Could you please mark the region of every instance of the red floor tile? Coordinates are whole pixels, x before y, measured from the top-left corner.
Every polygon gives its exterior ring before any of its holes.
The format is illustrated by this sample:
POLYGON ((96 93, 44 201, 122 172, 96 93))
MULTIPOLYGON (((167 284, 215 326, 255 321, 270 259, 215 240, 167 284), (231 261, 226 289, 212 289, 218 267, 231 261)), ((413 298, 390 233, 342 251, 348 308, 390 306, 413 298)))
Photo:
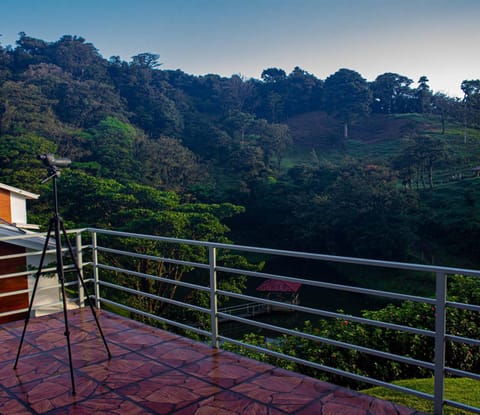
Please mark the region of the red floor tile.
POLYGON ((285 415, 285 413, 277 410, 267 405, 252 400, 244 396, 227 391, 225 391, 209 398, 202 400, 183 409, 170 413, 176 415, 285 415))
POLYGON ((202 399, 208 398, 222 390, 220 388, 208 383, 194 377, 190 377, 178 372, 172 371, 128 386, 120 389, 118 392, 125 396, 158 414, 172 414, 176 409, 182 408, 202 399))
POLYGON ((199 377, 224 388, 230 388, 246 380, 256 376, 273 368, 272 367, 249 359, 243 358, 233 354, 225 352, 221 352, 208 359, 201 360, 186 366, 182 369, 187 373, 199 377))

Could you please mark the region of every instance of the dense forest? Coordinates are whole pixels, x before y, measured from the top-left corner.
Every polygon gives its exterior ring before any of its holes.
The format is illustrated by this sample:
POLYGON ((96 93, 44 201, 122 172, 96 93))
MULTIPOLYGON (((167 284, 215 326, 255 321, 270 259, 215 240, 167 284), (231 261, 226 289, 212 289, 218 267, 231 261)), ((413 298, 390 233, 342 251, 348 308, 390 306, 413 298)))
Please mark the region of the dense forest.
POLYGON ((370 83, 354 70, 343 68, 323 80, 298 67, 288 74, 281 68, 266 68, 259 79, 244 79, 236 74, 228 78, 216 75, 194 76, 178 70, 162 70, 159 55, 143 52, 126 62, 115 56, 105 60, 93 45, 81 37, 66 35, 52 43, 20 33, 15 47, 0 45, 0 182, 41 194, 41 198, 30 206, 30 222, 44 224, 48 221, 50 205, 49 183, 41 183, 46 173, 38 155, 50 152, 74 161, 59 180, 61 212, 69 227, 95 226, 184 238, 231 241, 245 244, 344 255, 479 267, 480 191, 476 168, 480 163, 480 80, 465 80, 462 84, 463 100, 431 91, 427 75, 415 81, 395 72, 380 74, 370 83))

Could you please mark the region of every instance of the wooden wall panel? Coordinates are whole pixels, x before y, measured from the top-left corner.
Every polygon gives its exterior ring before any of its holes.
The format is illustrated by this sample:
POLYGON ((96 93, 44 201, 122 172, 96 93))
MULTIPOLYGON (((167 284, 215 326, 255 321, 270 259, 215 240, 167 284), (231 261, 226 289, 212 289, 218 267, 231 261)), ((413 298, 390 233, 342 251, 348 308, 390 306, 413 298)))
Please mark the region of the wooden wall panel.
MULTIPOLYGON (((0 298, 0 313, 17 310, 28 307, 29 303, 29 297, 28 293, 24 293, 0 298)), ((28 280, 26 276, 19 277, 15 277, 0 279, 0 293, 12 292, 29 288, 28 287, 28 280)), ((13 258, 0 260, 0 275, 2 275, 24 271, 26 268, 26 259, 23 257, 19 258, 13 258)), ((25 248, 20 247, 2 242, 0 242, 0 256, 7 255, 16 254, 25 252, 25 248)), ((25 318, 26 314, 25 312, 22 313, 0 317, 0 323, 17 320, 25 318)))
POLYGON ((12 222, 11 211, 11 209, 10 192, 4 189, 0 189, 0 218, 10 223, 12 222))
MULTIPOLYGON (((4 260, 0 260, 0 275, 3 275, 18 272, 24 271, 25 269, 26 257, 21 257, 19 258, 15 258, 4 260)), ((8 255, 25 253, 25 248, 17 246, 3 242, 0 242, 0 256, 8 255)))

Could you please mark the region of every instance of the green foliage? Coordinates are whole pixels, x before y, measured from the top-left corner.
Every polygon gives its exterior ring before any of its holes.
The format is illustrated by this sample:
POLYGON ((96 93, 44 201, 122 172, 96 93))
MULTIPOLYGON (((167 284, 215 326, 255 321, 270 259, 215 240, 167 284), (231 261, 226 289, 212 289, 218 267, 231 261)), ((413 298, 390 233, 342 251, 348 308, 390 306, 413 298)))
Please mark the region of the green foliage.
POLYGON ((366 80, 359 74, 355 71, 343 68, 339 70, 334 74, 328 77, 325 81, 324 91, 327 104, 326 110, 333 114, 343 122, 345 127, 344 138, 348 139, 348 125, 356 118, 365 115, 369 112, 369 107, 371 98, 369 88, 366 80))
POLYGON ((23 81, 6 81, 0 87, 0 134, 11 134, 18 135, 33 132, 47 136, 58 136, 61 131, 61 125, 55 117, 52 108, 56 101, 47 98, 37 86, 23 81))
POLYGON ((45 168, 38 159, 38 155, 56 151, 56 145, 51 141, 32 133, 26 134, 15 136, 5 135, 0 137, 0 181, 13 186, 27 189, 33 192, 37 192, 41 189, 40 182, 45 177, 47 173, 45 168))
POLYGON ((106 178, 111 178, 123 182, 139 180, 140 174, 140 165, 134 157, 135 142, 137 133, 132 126, 117 119, 112 117, 108 117, 99 123, 97 127, 91 130, 92 138, 92 155, 95 161, 99 163, 101 167, 101 175, 106 178))
POLYGON ((196 184, 200 183, 206 178, 207 174, 205 170, 205 166, 199 163, 195 154, 184 146, 177 140, 162 136, 159 140, 155 140, 144 138, 136 142, 135 151, 135 158, 139 163, 138 168, 143 177, 142 181, 146 184, 153 186, 157 188, 179 191, 185 191, 196 184))
MULTIPOLYGON (((243 342, 263 347, 268 350, 272 348, 281 353, 353 373, 389 382, 396 380, 432 376, 430 371, 415 365, 408 365, 330 344, 327 341, 337 341, 434 363, 434 341, 432 337, 402 332, 397 330, 351 322, 348 317, 343 319, 320 320, 314 323, 307 320, 300 331, 320 338, 319 341, 285 335, 269 340, 262 336, 250 334, 244 337, 243 342)), ((435 324, 435 308, 427 304, 407 301, 397 305, 389 305, 382 309, 374 311, 364 310, 361 316, 367 319, 433 331, 435 324)), ((448 307, 447 312, 447 333, 451 335, 480 338, 480 317, 476 312, 448 307)), ((480 370, 480 356, 475 347, 465 343, 446 342, 446 360, 449 367, 476 373, 480 370)), ((467 303, 478 304, 480 300, 480 285, 477 279, 458 276, 451 277, 449 285, 449 301, 459 301, 467 303)), ((347 379, 308 367, 280 361, 276 358, 267 354, 248 351, 248 356, 270 363, 290 368, 294 370, 338 384, 345 384, 351 386, 358 386, 347 379)), ((229 344, 228 349, 243 353, 246 348, 238 348, 229 344)))

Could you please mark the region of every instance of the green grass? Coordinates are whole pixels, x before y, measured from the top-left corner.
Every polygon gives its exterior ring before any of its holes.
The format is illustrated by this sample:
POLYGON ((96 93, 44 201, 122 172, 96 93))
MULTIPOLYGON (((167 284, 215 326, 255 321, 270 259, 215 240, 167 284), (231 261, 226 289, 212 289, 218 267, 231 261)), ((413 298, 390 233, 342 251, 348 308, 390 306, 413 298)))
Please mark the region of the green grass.
MULTIPOLYGON (((458 379, 448 378, 445 382, 445 399, 454 401, 474 407, 480 407, 480 382, 464 378, 458 379)), ((416 410, 428 413, 433 413, 433 401, 420 398, 407 394, 380 387, 376 387, 360 391, 363 393, 396 403, 416 410)), ((434 386, 434 381, 432 377, 429 379, 416 379, 393 382, 394 384, 426 393, 433 394, 434 386)), ((445 405, 445 414, 469 414, 472 412, 466 412, 445 405)))

